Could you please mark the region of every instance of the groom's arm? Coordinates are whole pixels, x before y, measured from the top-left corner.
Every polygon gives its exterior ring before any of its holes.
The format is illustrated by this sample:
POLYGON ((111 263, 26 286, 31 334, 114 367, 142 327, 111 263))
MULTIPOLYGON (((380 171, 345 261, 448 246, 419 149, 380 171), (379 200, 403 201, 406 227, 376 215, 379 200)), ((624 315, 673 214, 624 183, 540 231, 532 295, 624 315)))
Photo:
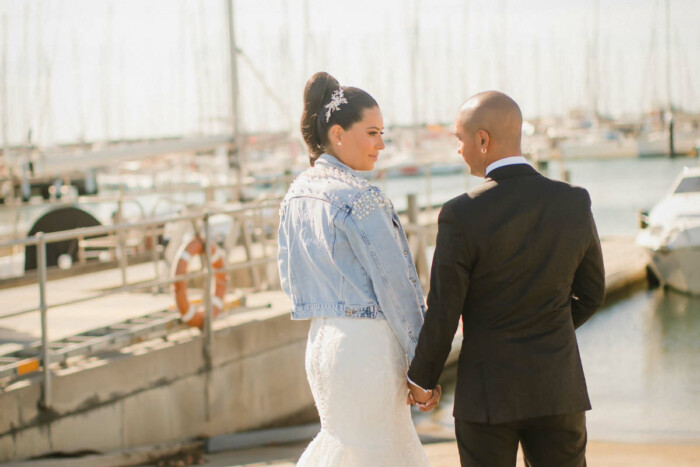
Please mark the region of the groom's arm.
POLYGON ((571 291, 572 295, 571 306, 574 327, 578 328, 592 316, 602 304, 605 293, 605 277, 602 251, 594 219, 590 207, 590 199, 586 191, 588 225, 590 242, 582 260, 575 272, 571 291))
POLYGON ((465 238, 464 231, 454 212, 454 202, 449 202, 443 207, 438 220, 438 232, 431 273, 430 290, 427 301, 428 307, 424 324, 419 337, 415 355, 408 373, 409 380, 422 388, 429 389, 435 388, 451 349, 451 344, 458 326, 460 317, 469 288, 471 262, 467 238, 465 238))

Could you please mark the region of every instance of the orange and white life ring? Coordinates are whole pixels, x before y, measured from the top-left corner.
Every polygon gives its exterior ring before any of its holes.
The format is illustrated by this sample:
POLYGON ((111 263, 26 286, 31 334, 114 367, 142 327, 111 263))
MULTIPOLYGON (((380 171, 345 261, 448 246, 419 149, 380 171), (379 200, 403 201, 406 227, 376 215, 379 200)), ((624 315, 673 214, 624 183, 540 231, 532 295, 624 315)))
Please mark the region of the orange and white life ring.
MULTIPOLYGON (((223 302, 226 291, 227 276, 224 270, 224 253, 216 244, 211 243, 211 262, 215 273, 213 277, 214 283, 214 290, 211 297, 214 318, 223 310, 223 302)), ((203 328, 205 314, 202 308, 190 303, 187 296, 187 285, 185 280, 173 282, 176 304, 182 316, 181 320, 190 326, 203 328)), ((205 256, 203 243, 199 238, 195 237, 181 248, 176 256, 177 260, 175 264, 174 272, 175 276, 183 275, 187 273, 189 262, 192 257, 196 255, 205 256)))

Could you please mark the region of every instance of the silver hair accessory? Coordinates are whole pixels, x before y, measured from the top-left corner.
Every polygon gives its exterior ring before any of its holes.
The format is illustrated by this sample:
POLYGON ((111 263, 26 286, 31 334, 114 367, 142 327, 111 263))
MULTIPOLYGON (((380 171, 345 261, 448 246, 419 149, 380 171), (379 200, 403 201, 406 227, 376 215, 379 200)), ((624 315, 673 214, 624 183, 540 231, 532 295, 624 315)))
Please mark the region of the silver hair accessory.
POLYGON ((337 90, 333 92, 330 103, 324 106, 327 109, 326 114, 326 123, 329 122, 332 111, 336 111, 340 109, 340 104, 346 104, 349 102, 344 97, 342 87, 337 90))

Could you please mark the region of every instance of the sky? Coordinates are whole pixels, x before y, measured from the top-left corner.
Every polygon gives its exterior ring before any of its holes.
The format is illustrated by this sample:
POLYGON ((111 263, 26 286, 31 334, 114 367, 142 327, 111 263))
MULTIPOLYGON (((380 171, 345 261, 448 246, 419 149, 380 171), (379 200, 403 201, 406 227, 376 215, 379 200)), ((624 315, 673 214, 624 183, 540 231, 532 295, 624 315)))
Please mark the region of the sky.
MULTIPOLYGON (((667 36, 670 40, 671 103, 687 110, 700 112, 700 10, 696 0, 670 0, 670 36, 666 35, 666 0, 391 0, 234 0, 235 35, 239 51, 240 123, 247 132, 296 129, 301 111, 303 86, 314 71, 329 71, 343 84, 368 90, 381 105, 386 126, 419 123, 450 123, 461 102, 476 92, 496 88, 514 97, 527 118, 565 114, 575 108, 619 117, 639 114, 668 103, 666 66, 667 36)), ((229 46, 225 0, 0 0, 0 124, 0 139, 16 145, 30 140, 41 146, 77 141, 94 141, 226 133, 231 126, 229 46)))

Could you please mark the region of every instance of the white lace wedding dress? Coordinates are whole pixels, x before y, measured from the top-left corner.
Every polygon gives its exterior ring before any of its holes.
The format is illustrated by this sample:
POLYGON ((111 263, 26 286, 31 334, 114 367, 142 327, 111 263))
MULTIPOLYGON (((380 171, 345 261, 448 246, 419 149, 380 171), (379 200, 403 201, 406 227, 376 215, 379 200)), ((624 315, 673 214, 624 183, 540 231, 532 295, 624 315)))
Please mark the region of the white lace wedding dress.
POLYGON ((429 466, 428 459, 414 428, 406 398, 406 357, 386 320, 335 318, 313 318, 311 324, 306 353, 306 372, 321 420, 321 431, 305 450, 297 465, 304 467, 417 467, 429 466))

